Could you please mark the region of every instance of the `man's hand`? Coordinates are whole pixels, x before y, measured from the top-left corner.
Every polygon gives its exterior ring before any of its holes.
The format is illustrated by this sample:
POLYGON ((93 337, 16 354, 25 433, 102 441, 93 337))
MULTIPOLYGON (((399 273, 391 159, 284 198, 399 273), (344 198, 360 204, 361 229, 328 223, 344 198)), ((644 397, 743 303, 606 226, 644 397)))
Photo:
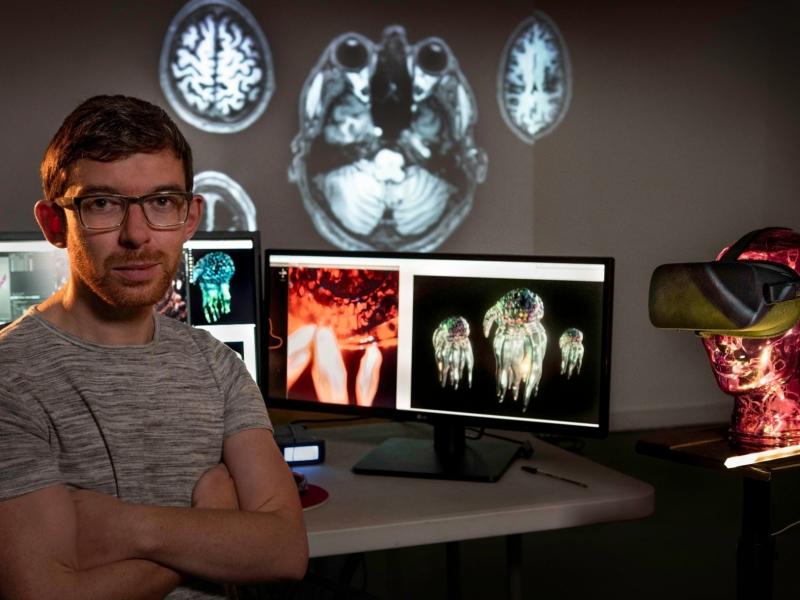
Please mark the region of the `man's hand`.
POLYGON ((241 431, 226 438, 223 445, 223 463, 203 474, 195 485, 192 508, 128 505, 135 517, 126 519, 133 534, 127 544, 136 546, 137 557, 167 566, 179 572, 207 580, 240 583, 263 582, 300 579, 305 572, 308 553, 307 541, 298 492, 287 465, 270 432, 264 429, 253 428, 241 431))
POLYGON ((204 473, 195 485, 192 495, 192 507, 200 508, 239 510, 239 504, 234 481, 224 463, 220 463, 204 473))

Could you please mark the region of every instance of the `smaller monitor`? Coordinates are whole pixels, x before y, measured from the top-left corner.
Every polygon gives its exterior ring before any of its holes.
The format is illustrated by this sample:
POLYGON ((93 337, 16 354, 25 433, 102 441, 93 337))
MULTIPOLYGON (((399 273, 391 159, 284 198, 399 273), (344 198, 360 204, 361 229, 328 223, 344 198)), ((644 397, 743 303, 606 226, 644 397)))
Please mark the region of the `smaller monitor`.
POLYGON ((68 261, 66 251, 55 247, 45 240, 40 232, 12 233, 0 233, 0 326, 19 318, 30 306, 38 304, 54 293, 67 281, 69 273, 68 261))
POLYGON ((205 330, 237 352, 257 382, 259 371, 260 263, 259 232, 199 232, 184 244, 183 257, 170 290, 156 307, 157 311, 205 330))
MULTIPOLYGON (((161 313, 204 329, 236 351, 245 363, 253 378, 258 382, 259 366, 260 280, 260 249, 258 232, 199 232, 184 245, 182 260, 171 287, 156 308, 161 313)), ((40 303, 65 284, 69 276, 69 265, 66 251, 53 246, 45 240, 40 232, 22 233, 0 233, 0 326, 20 317, 29 307, 40 303)))

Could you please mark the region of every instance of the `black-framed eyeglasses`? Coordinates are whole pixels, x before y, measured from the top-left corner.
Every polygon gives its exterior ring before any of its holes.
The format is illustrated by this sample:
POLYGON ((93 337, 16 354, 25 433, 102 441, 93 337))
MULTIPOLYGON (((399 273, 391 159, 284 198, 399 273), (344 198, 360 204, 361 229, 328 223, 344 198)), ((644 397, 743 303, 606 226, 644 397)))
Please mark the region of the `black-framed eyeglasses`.
POLYGON ((148 225, 155 229, 167 229, 180 226, 187 220, 193 192, 173 191, 162 191, 135 197, 109 193, 97 193, 71 197, 66 196, 55 199, 55 203, 64 208, 76 210, 82 226, 90 230, 112 230, 121 227, 127 217, 130 203, 138 204, 142 209, 148 225))

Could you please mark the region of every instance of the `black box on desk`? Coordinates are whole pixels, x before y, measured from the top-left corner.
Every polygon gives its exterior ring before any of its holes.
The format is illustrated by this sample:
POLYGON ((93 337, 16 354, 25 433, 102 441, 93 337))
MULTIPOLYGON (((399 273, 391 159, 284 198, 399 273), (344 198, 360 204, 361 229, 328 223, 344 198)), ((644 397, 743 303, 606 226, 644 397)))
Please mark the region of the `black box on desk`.
POLYGON ((275 430, 275 439, 287 464, 291 466, 297 466, 317 464, 324 462, 325 454, 325 445, 324 440, 316 438, 310 434, 303 425, 279 425, 275 430))

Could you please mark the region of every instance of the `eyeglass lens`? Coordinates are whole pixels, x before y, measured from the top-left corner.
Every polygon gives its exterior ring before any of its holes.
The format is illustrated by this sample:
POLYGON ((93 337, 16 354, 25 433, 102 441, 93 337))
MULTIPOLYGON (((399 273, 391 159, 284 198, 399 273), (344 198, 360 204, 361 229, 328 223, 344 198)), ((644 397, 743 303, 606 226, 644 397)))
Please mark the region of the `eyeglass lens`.
POLYGON ((132 202, 139 204, 142 208, 146 219, 151 226, 158 227, 172 227, 185 223, 188 205, 188 199, 183 194, 164 194, 160 193, 136 198, 130 198, 111 196, 94 196, 82 198, 79 207, 81 219, 85 227, 94 229, 113 228, 121 225, 126 215, 128 204, 132 202))

